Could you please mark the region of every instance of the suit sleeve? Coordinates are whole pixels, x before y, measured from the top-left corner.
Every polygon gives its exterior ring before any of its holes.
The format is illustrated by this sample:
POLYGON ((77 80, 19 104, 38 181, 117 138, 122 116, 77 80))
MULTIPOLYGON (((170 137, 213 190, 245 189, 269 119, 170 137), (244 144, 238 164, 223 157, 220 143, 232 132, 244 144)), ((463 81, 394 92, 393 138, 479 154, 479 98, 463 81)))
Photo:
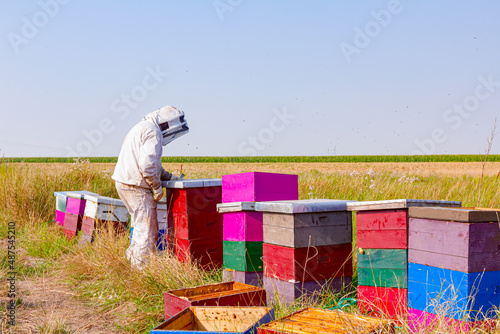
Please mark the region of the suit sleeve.
POLYGON ((158 170, 158 166, 161 166, 161 158, 162 150, 161 141, 153 130, 146 132, 143 137, 142 144, 139 150, 139 169, 145 180, 153 191, 156 190, 161 189, 162 185, 161 184, 160 175, 161 171, 158 170))

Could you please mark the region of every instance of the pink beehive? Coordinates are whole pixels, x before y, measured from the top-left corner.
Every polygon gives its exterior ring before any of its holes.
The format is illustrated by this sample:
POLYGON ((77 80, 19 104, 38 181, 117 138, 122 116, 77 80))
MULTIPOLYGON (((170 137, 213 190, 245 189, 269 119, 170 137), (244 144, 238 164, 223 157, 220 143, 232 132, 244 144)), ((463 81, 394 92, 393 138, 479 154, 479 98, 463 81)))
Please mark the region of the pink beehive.
POLYGON ((67 202, 66 213, 69 213, 83 216, 85 209, 85 205, 86 201, 84 199, 68 197, 67 202))
POLYGON ((222 203, 249 201, 262 201, 285 200, 298 200, 298 175, 257 172, 245 173, 226 175, 222 177, 222 203))
POLYGON ((64 226, 65 212, 64 212, 57 210, 55 212, 55 220, 58 225, 63 226, 64 226))
POLYGON ((224 240, 229 241, 252 241, 263 242, 263 229, 262 218, 263 212, 240 211, 242 212, 232 212, 224 213, 223 218, 223 230, 224 240))

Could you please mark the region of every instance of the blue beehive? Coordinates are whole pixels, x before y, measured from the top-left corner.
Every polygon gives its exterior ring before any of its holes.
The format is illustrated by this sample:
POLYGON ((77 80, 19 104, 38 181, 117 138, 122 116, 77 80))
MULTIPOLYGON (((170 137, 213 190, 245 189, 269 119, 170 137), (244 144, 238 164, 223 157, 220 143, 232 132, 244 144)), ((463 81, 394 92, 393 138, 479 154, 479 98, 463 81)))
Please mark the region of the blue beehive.
POLYGON ((418 264, 410 263, 408 271, 408 307, 434 314, 441 314, 449 318, 464 321, 476 321, 496 315, 495 311, 500 304, 500 271, 495 271, 468 273, 418 264))

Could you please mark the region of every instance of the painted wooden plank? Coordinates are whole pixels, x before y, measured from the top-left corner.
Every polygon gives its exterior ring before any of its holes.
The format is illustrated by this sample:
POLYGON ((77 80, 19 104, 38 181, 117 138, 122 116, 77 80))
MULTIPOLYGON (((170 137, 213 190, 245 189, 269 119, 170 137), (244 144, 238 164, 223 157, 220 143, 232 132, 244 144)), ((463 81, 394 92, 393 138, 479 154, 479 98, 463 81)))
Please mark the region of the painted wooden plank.
POLYGON ((500 270, 500 262, 496 260, 500 254, 500 229, 497 223, 470 223, 414 218, 410 219, 409 235, 410 261, 416 263, 466 272, 493 271, 500 270))
POLYGON ((166 320, 181 311, 187 307, 192 306, 266 306, 266 291, 261 288, 237 282, 225 282, 208 285, 188 288, 168 291, 164 293, 165 313, 166 320))
POLYGON ((221 202, 222 196, 222 191, 221 187, 205 187, 203 188, 198 188, 176 189, 167 188, 166 196, 168 205, 168 209, 170 212, 181 213, 212 212, 217 212, 216 205, 221 202))
POLYGON ((357 256, 358 272, 358 281, 359 285, 381 287, 407 288, 407 249, 360 249, 357 256))
POLYGON ((223 241, 224 250, 224 254, 241 256, 249 253, 252 257, 255 256, 262 256, 262 252, 263 242, 254 242, 246 241, 248 242, 232 241, 223 241))
POLYGON ((81 228, 82 216, 69 213, 65 213, 64 224, 64 229, 70 231, 77 232, 81 230, 81 228))
POLYGON ((314 296, 318 297, 323 288, 327 288, 329 291, 338 292, 351 283, 351 277, 342 277, 326 280, 302 282, 292 282, 270 277, 264 275, 264 288, 267 294, 268 303, 274 303, 278 300, 282 303, 287 304, 291 304, 297 299, 303 296, 313 297, 314 296))
POLYGON ((295 229, 305 227, 341 226, 352 225, 352 217, 351 213, 345 211, 341 212, 306 213, 291 214, 269 213, 265 212, 263 215, 263 225, 267 225, 295 229))
POLYGON ((352 242, 352 226, 335 226, 313 227, 291 229, 267 225, 263 225, 264 239, 264 243, 277 245, 294 248, 300 248, 314 246, 323 246, 328 245, 343 244, 352 242))
POLYGON ((263 241, 263 214, 260 212, 229 212, 223 214, 223 234, 224 240, 231 241, 263 241))
POLYGON ((168 212, 165 208, 165 210, 161 209, 157 209, 157 219, 159 224, 162 223, 168 223, 168 212))
POLYGON ((345 211, 348 209, 346 204, 350 201, 342 200, 315 199, 313 200, 297 200, 279 201, 257 202, 255 205, 256 211, 287 214, 309 213, 345 211))
POLYGON ((56 210, 64 213, 66 212, 67 200, 67 198, 65 197, 56 197, 56 210))
POLYGON ((390 230, 402 230, 406 231, 408 227, 408 215, 406 209, 400 210, 390 210, 370 211, 356 212, 356 226, 357 230, 361 231, 390 230))
POLYGON ((255 286, 259 287, 263 287, 263 272, 245 272, 229 269, 223 269, 223 281, 226 282, 230 281, 234 281, 255 286))
POLYGON ((352 314, 337 310, 326 310, 314 308, 305 308, 280 319, 259 327, 258 334, 316 334, 339 333, 356 333, 360 334, 383 333, 392 333, 394 330, 394 326, 390 321, 372 317, 352 314))
POLYGON ((263 272, 262 247, 262 242, 249 242, 227 241, 223 241, 223 260, 224 268, 246 272, 263 272))
POLYGON ((446 328, 447 332, 452 333, 472 333, 476 328, 478 332, 494 332, 497 326, 497 319, 492 319, 488 320, 471 322, 458 320, 439 315, 411 308, 408 308, 408 323, 412 332, 415 333, 427 332, 432 332, 436 329, 441 328, 446 328))
POLYGON ((216 238, 198 239, 190 240, 175 238, 175 252, 176 256, 180 261, 185 262, 192 261, 204 268, 218 268, 222 267, 223 261, 223 250, 222 237, 214 237, 216 238))
POLYGON ((169 217, 174 227, 175 237, 183 239, 203 239, 220 237, 222 240, 223 232, 223 216, 217 212, 198 212, 182 213, 172 212, 169 217))
POLYGON ((409 256, 409 261, 415 263, 454 270, 460 271, 465 273, 482 271, 487 270, 499 270, 500 266, 497 262, 498 256, 498 252, 488 253, 478 253, 468 254, 465 256, 454 255, 415 249, 410 249, 409 256))
POLYGON ((195 188, 214 187, 218 187, 222 186, 222 179, 214 178, 207 178, 203 179, 188 179, 184 180, 166 181, 162 181, 162 187, 169 189, 182 189, 195 188))
POLYGON ((84 200, 77 199, 68 197, 67 201, 66 212, 67 213, 69 213, 83 216, 84 214, 86 201, 84 200))
POLYGON ((500 222, 500 209, 471 208, 451 208, 429 207, 415 207, 409 209, 409 213, 410 217, 415 218, 452 221, 463 222, 500 222))
POLYGON ((363 230, 357 230, 357 247, 365 249, 365 248, 396 249, 408 249, 408 236, 406 230, 383 230, 379 231, 375 230, 371 231, 363 230))
POLYGON ((65 212, 64 212, 57 210, 55 212, 55 220, 57 225, 64 226, 64 224, 65 212))
POLYGON ((298 200, 298 175, 257 172, 251 172, 249 173, 244 173, 225 175, 222 178, 223 197, 222 202, 224 203, 246 201, 261 201, 284 200, 298 200))
POLYGON ((400 320, 406 317, 408 307, 407 303, 408 289, 377 287, 358 285, 358 307, 361 312, 371 314, 380 317, 379 316, 400 320))
POLYGON ((359 249, 357 257, 357 264, 358 268, 369 268, 392 269, 407 269, 408 261, 408 251, 405 249, 359 249))
POLYGON ((158 239, 158 241, 156 247, 158 250, 163 251, 168 249, 168 244, 169 246, 168 239, 168 230, 165 228, 159 228, 158 239))
POLYGON ((500 271, 494 271, 474 273, 464 273, 458 271, 412 263, 410 261, 408 272, 409 306, 412 308, 436 314, 441 312, 445 316, 459 320, 474 321, 483 320, 484 316, 489 316, 493 312, 495 305, 500 305, 500 271))
POLYGON ((314 247, 296 248, 292 248, 268 244, 263 244, 264 274, 267 276, 289 281, 304 282, 316 280, 325 280, 333 277, 352 276, 352 243, 346 243, 339 245, 331 245, 314 247))
POLYGON ((221 203, 217 204, 217 209, 219 213, 229 213, 233 212, 250 211, 255 211, 255 203, 257 202, 231 202, 229 203, 221 203))
POLYGON ((407 289, 407 269, 398 269, 376 268, 358 268, 358 284, 365 286, 381 287, 394 288, 398 288, 407 289))
POLYGON ((349 202, 347 205, 347 210, 352 211, 366 211, 377 210, 400 209, 405 209, 411 207, 427 207, 431 206, 448 207, 460 207, 462 202, 452 201, 430 200, 406 199, 396 199, 394 200, 371 201, 349 202))
POLYGON ((409 248, 414 249, 425 250, 430 252, 447 254, 466 257, 468 253, 469 233, 469 224, 453 222, 411 218, 409 224, 409 248))
POLYGON ((272 321, 275 319, 273 309, 265 307, 208 307, 191 307, 184 310, 153 329, 150 333, 154 334, 159 333, 175 333, 179 334, 196 333, 232 333, 253 334, 257 332, 257 327, 272 321))
POLYGON ((84 215, 98 220, 111 221, 127 222, 129 217, 128 209, 123 205, 116 205, 112 204, 100 203, 92 201, 87 201, 85 207, 84 211, 84 215))
POLYGON ((95 219, 88 217, 83 217, 82 221, 81 228, 82 233, 88 235, 92 236, 95 228, 95 219))

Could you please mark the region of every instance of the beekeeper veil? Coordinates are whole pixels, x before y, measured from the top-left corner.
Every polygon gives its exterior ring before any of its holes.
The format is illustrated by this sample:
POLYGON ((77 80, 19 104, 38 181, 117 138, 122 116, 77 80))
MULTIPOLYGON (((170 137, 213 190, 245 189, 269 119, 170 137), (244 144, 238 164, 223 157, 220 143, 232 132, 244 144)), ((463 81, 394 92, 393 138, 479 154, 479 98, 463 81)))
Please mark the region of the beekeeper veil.
POLYGON ((162 136, 162 145, 164 146, 176 139, 184 135, 189 132, 189 128, 186 120, 184 112, 174 107, 170 106, 166 106, 161 108, 156 111, 149 114, 144 117, 145 120, 150 120, 158 126, 159 126, 162 136))

